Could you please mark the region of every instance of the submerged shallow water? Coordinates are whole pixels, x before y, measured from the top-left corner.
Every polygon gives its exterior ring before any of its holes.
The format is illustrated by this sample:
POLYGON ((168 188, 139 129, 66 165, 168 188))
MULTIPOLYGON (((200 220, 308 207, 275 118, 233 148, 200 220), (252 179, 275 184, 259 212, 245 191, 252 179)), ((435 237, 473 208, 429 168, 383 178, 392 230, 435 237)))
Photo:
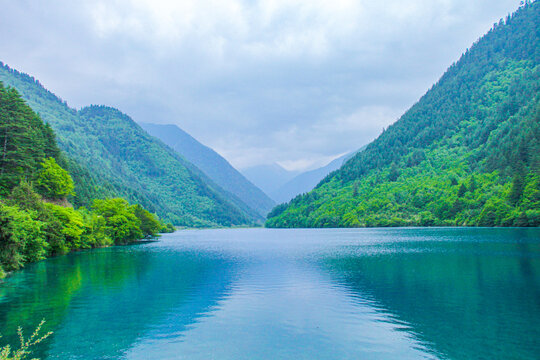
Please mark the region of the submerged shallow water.
POLYGON ((54 334, 38 347, 37 356, 49 359, 390 359, 440 358, 445 359, 488 359, 499 358, 538 359, 540 353, 540 229, 433 228, 429 229, 371 229, 283 230, 256 229, 183 231, 161 237, 159 242, 81 252, 40 262, 14 274, 0 284, 0 344, 16 342, 16 326, 21 325, 30 333, 43 317, 54 334))

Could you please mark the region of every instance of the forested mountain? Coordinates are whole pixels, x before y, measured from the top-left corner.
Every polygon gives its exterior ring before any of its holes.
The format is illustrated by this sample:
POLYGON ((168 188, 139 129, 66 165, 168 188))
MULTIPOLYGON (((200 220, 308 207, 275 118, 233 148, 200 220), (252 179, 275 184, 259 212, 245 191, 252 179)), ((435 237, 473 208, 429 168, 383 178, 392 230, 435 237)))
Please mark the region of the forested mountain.
POLYGON ((139 125, 151 135, 156 137, 181 155, 198 168, 217 184, 227 191, 235 195, 247 205, 258 212, 264 218, 276 203, 242 175, 225 159, 213 150, 201 143, 184 131, 175 125, 166 125, 158 124, 142 123, 139 125))
MULTIPOLYGON (((0 83, 0 171, 0 279, 8 271, 16 270, 28 262, 36 261, 52 255, 63 254, 72 250, 128 243, 146 237, 151 237, 164 230, 171 231, 175 229, 171 226, 161 223, 158 218, 139 205, 130 205, 126 200, 119 198, 93 201, 88 209, 84 208, 74 209, 69 201, 75 197, 75 183, 64 167, 69 164, 57 145, 55 135, 50 126, 42 121, 22 99, 16 90, 12 88, 7 89, 0 83)), ((77 188, 85 187, 89 184, 78 184, 77 188)))
POLYGON ((273 198, 279 203, 283 203, 289 201, 298 195, 308 192, 311 190, 323 179, 331 172, 340 168, 346 160, 350 159, 357 152, 353 152, 340 156, 339 158, 335 159, 326 165, 319 168, 307 171, 295 176, 295 177, 279 187, 278 189, 273 192, 273 198))
POLYGON ((251 182, 264 191, 264 193, 274 200, 277 201, 274 197, 275 193, 279 188, 281 186, 296 176, 299 173, 295 171, 288 171, 276 163, 271 164, 259 165, 246 168, 241 170, 242 174, 251 182))
POLYGON ((364 150, 345 163, 343 167, 329 175, 311 192, 273 209, 266 224, 270 227, 325 227, 436 225, 525 226, 540 226, 540 41, 540 2, 527 2, 518 11, 497 24, 465 53, 417 103, 364 150))
POLYGON ((69 107, 66 103, 43 87, 36 79, 1 64, 0 69, 0 80, 6 85, 16 88, 31 108, 41 116, 56 132, 59 146, 72 160, 68 167, 78 187, 75 191, 77 195, 74 200, 76 205, 89 205, 89 199, 121 196, 133 203, 138 203, 175 225, 192 226, 239 225, 261 220, 262 217, 236 197, 217 186, 195 167, 163 143, 149 135, 126 115, 115 109, 102 106, 91 106, 78 111, 69 107))

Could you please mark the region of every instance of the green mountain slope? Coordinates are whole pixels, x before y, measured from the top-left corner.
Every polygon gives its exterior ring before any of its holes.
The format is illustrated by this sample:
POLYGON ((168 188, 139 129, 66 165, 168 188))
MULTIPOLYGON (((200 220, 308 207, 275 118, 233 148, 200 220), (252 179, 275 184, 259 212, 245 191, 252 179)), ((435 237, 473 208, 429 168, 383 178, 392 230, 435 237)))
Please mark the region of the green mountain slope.
POLYGON ((235 195, 251 208, 255 210, 263 217, 270 211, 275 204, 270 198, 241 174, 233 167, 221 156, 213 150, 202 144, 184 131, 175 125, 169 125, 142 123, 141 127, 151 135, 157 137, 202 171, 217 184, 227 191, 235 195))
POLYGON ((89 199, 120 196, 133 203, 137 203, 176 225, 195 226, 235 225, 246 224, 262 218, 238 199, 217 186, 196 168, 160 141, 150 136, 131 119, 117 110, 101 106, 93 106, 77 111, 47 90, 34 78, 11 69, 3 63, 0 67, 0 79, 5 85, 16 88, 31 108, 39 114, 56 132, 59 146, 72 160, 68 168, 79 188, 74 189, 78 195, 74 202, 78 205, 88 205, 89 199))
POLYGON ((273 209, 266 224, 270 227, 342 227, 365 226, 446 225, 519 226, 540 226, 540 41, 540 2, 526 4, 510 17, 499 23, 467 51, 417 103, 364 150, 345 163, 340 169, 330 174, 311 192, 273 209))

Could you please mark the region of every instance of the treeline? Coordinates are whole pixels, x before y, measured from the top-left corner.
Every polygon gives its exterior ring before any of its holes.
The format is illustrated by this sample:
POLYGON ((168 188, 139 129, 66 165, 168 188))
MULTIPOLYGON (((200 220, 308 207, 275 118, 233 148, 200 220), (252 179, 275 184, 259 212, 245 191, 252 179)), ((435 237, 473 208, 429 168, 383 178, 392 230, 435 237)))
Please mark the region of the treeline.
POLYGON ((278 206, 269 214, 266 227, 349 227, 372 226, 540 226, 540 49, 539 45, 540 2, 527 3, 511 16, 500 22, 453 65, 423 97, 394 124, 340 169, 328 176, 311 192, 295 198, 288 204, 278 206))
POLYGON ((64 168, 69 163, 57 147, 54 132, 23 101, 17 91, 11 88, 6 89, 0 81, 0 277, 4 276, 5 272, 18 269, 26 263, 40 260, 46 257, 62 254, 75 250, 130 243, 139 239, 153 237, 160 232, 170 232, 175 230, 172 225, 163 223, 154 215, 139 205, 130 205, 126 200, 119 198, 94 200, 91 207, 74 209, 70 202, 74 195, 75 184, 71 176, 64 168))

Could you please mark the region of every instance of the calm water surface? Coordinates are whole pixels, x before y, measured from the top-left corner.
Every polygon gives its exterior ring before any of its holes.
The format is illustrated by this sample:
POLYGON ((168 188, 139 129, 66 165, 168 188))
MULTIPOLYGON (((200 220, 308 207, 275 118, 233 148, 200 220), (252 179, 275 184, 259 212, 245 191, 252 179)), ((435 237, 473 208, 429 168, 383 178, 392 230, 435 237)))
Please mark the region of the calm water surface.
POLYGON ((0 283, 0 343, 16 343, 15 328, 21 324, 29 333, 43 317, 54 334, 40 346, 36 355, 48 359, 423 359, 540 359, 540 229, 439 229, 274 230, 260 229, 183 231, 164 236, 157 243, 95 250, 51 259, 31 265, 0 283))

